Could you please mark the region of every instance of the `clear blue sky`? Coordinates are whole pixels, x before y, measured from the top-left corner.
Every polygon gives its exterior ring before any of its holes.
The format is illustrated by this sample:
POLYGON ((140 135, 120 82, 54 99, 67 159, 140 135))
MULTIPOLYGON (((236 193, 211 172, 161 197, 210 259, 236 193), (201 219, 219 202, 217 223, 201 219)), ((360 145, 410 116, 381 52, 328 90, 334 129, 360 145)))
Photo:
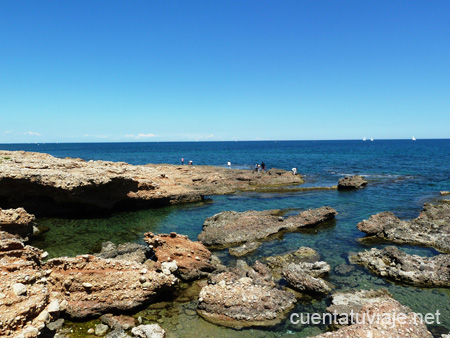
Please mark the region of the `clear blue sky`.
POLYGON ((387 138, 450 138, 450 1, 367 1, 265 0, 101 1, 24 1, 5 0, 0 3, 0 142, 52 142, 238 140, 286 140, 387 138))

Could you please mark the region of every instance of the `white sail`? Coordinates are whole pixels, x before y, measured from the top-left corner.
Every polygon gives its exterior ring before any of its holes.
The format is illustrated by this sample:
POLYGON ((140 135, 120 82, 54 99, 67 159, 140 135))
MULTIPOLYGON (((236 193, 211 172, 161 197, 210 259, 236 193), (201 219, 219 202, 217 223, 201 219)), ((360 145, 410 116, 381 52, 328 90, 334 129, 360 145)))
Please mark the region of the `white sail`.
POLYGON ((413 136, 412 139, 414 141, 417 139, 413 136))

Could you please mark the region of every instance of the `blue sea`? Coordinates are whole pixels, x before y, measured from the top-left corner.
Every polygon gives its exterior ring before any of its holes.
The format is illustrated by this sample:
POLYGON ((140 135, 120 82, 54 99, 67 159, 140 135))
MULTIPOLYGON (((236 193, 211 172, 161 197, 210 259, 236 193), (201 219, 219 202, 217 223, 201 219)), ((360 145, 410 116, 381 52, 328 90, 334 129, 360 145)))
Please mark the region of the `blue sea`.
MULTIPOLYGON (((316 249, 333 268, 327 280, 335 286, 335 291, 386 288, 395 298, 415 311, 423 313, 441 311, 441 324, 428 326, 436 335, 450 332, 450 289, 424 289, 395 284, 373 275, 358 267, 345 277, 336 272, 342 264, 348 264, 348 253, 371 248, 357 241, 364 235, 355 228, 357 223, 373 214, 384 211, 391 211, 404 220, 417 217, 424 203, 442 200, 439 191, 450 190, 450 140, 420 140, 328 141, 180 142, 138 143, 9 144, 0 145, 0 149, 42 152, 58 157, 75 157, 87 160, 100 160, 121 161, 133 164, 159 163, 180 164, 181 157, 198 165, 226 166, 229 160, 233 168, 250 169, 263 160, 267 168, 279 168, 289 170, 295 166, 306 179, 305 187, 325 187, 334 185, 344 176, 357 174, 365 176, 369 183, 366 188, 355 191, 317 190, 285 193, 240 193, 224 196, 209 196, 204 202, 139 211, 115 213, 92 218, 38 218, 39 224, 48 227, 49 231, 34 239, 31 244, 48 251, 51 257, 98 252, 103 241, 110 240, 116 243, 131 241, 142 243, 142 234, 148 231, 164 234, 173 231, 188 235, 193 241, 201 231, 204 219, 224 210, 244 211, 248 210, 285 209, 294 214, 302 210, 328 205, 340 212, 335 221, 313 229, 291 233, 264 243, 254 254, 244 258, 250 263, 268 256, 282 254, 307 246, 316 249)), ((181 301, 174 300, 162 309, 146 309, 137 314, 150 323, 158 318, 171 337, 301 337, 310 337, 325 331, 327 326, 292 325, 288 320, 273 328, 234 330, 213 325, 192 314, 196 306, 195 299, 187 300, 181 301)), ((318 299, 309 298, 299 302, 294 312, 323 312, 329 302, 328 298, 318 299)), ((403 251, 428 256, 438 254, 434 249, 404 246, 403 251)), ((214 252, 225 264, 234 264, 235 260, 224 250, 214 252)), ((371 244, 380 248, 386 243, 371 244)), ((186 292, 193 292, 190 287, 186 292)))

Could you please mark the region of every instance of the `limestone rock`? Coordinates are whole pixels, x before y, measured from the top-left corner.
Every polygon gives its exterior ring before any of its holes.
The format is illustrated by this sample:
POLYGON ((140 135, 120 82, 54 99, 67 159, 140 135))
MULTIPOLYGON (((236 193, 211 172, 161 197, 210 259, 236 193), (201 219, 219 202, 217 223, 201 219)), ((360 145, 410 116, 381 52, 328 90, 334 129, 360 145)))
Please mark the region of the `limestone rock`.
POLYGON ((322 276, 330 271, 330 266, 324 262, 318 262, 314 263, 301 263, 297 264, 291 263, 282 273, 289 286, 301 292, 317 294, 326 294, 331 292, 331 287, 319 276, 322 276))
POLYGON ((0 231, 4 231, 12 234, 16 234, 23 237, 33 234, 33 224, 35 220, 35 216, 26 212, 26 210, 22 208, 12 209, 7 209, 5 210, 0 208, 0 231))
POLYGON ((381 250, 374 248, 369 251, 360 252, 350 257, 351 262, 366 266, 371 272, 395 281, 423 287, 446 287, 450 286, 450 255, 443 254, 432 257, 423 257, 415 255, 409 255, 400 250, 396 247, 390 246, 381 250))
POLYGON ((166 264, 175 261, 178 268, 174 273, 182 279, 186 281, 193 280, 206 277, 217 268, 217 264, 213 260, 211 252, 200 242, 193 242, 189 240, 187 236, 181 235, 175 233, 155 235, 151 232, 144 234, 144 240, 149 246, 156 259, 156 268, 162 268, 162 264, 170 270, 170 266, 166 264))
POLYGON ((150 324, 148 325, 141 325, 132 329, 132 334, 137 337, 142 338, 164 338, 165 334, 165 330, 161 328, 158 324, 150 324))
POLYGON ((381 238, 394 243, 416 245, 433 247, 442 252, 450 253, 450 202, 443 201, 438 203, 425 203, 424 208, 418 218, 408 221, 404 221, 399 219, 389 212, 384 212, 373 215, 367 220, 364 220, 357 225, 359 230, 377 238, 381 238))
POLYGON ((203 287, 199 296, 198 313, 206 320, 216 324, 237 328, 256 326, 273 326, 283 320, 285 315, 294 305, 296 301, 294 296, 291 292, 278 289, 272 279, 270 271, 266 266, 257 261, 252 268, 248 267, 245 263, 241 263, 235 268, 211 277, 209 284, 203 287))
POLYGON ((225 211, 206 219, 203 225, 203 229, 198 238, 201 242, 207 246, 214 247, 223 247, 234 246, 243 243, 266 238, 283 230, 292 231, 302 227, 313 226, 326 221, 333 219, 337 213, 336 210, 330 207, 321 207, 321 208, 306 210, 297 215, 285 218, 281 217, 282 212, 278 210, 254 211, 239 212, 231 211, 225 211))
POLYGON ((363 188, 368 183, 363 177, 359 175, 354 175, 356 176, 345 177, 339 180, 338 183, 338 190, 342 190, 355 189, 363 188))
POLYGON ((246 255, 256 250, 261 246, 261 242, 248 242, 238 247, 233 248, 229 248, 229 251, 230 255, 237 257, 241 257, 246 255))
POLYGON ((125 243, 117 245, 109 241, 102 243, 102 247, 101 252, 94 255, 102 258, 109 258, 125 260, 139 262, 137 263, 142 263, 146 260, 150 253, 149 247, 135 243, 125 243))

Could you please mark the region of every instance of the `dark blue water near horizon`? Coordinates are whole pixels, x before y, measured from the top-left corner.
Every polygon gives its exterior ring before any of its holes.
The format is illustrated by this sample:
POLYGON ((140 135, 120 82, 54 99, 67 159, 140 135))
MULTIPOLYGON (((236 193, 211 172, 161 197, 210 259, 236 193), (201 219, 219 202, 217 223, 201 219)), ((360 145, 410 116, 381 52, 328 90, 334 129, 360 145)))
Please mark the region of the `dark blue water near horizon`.
MULTIPOLYGON (((424 289, 395 284, 373 275, 358 266, 348 275, 338 274, 339 268, 348 263, 348 253, 382 246, 387 244, 362 244, 357 240, 364 236, 356 228, 357 223, 373 214, 383 211, 391 211, 404 220, 417 217, 424 203, 441 200, 440 191, 450 190, 450 140, 420 140, 329 141, 179 142, 35 144, 0 144, 0 149, 45 152, 57 157, 77 157, 86 160, 122 161, 133 164, 160 163, 179 164, 182 156, 186 163, 191 160, 197 165, 225 166, 230 160, 233 168, 252 168, 263 160, 268 168, 279 168, 289 170, 295 166, 306 179, 305 186, 329 186, 337 184, 338 179, 346 175, 361 174, 369 181, 368 187, 356 191, 342 192, 334 190, 287 193, 241 193, 225 196, 210 196, 205 202, 132 212, 115 213, 106 217, 82 219, 42 218, 37 221, 51 230, 30 243, 48 251, 51 257, 97 252, 103 241, 110 240, 116 243, 131 241, 141 242, 144 232, 165 233, 172 231, 185 234, 195 241, 201 231, 204 219, 224 210, 244 211, 248 210, 285 209, 292 213, 329 204, 339 212, 335 221, 318 228, 288 234, 264 243, 255 253, 245 258, 250 263, 257 259, 294 251, 303 245, 315 248, 333 269, 327 278, 335 287, 335 291, 377 288, 387 288, 395 298, 415 311, 423 313, 439 311, 444 319, 442 324, 430 327, 436 332, 450 331, 450 289, 424 289)), ((269 330, 248 329, 239 331, 219 327, 208 323, 196 316, 183 315, 189 309, 195 308, 195 302, 171 304, 174 315, 168 320, 166 315, 158 313, 165 329, 176 333, 178 337, 296 337, 310 337, 324 331, 326 326, 294 326, 287 321, 269 330)), ((325 310, 327 298, 305 302, 300 301, 294 312, 321 312, 325 310)), ((400 248, 410 253, 429 256, 438 254, 434 249, 404 246, 400 248)), ((227 264, 234 264, 235 260, 226 250, 213 252, 227 264)))

